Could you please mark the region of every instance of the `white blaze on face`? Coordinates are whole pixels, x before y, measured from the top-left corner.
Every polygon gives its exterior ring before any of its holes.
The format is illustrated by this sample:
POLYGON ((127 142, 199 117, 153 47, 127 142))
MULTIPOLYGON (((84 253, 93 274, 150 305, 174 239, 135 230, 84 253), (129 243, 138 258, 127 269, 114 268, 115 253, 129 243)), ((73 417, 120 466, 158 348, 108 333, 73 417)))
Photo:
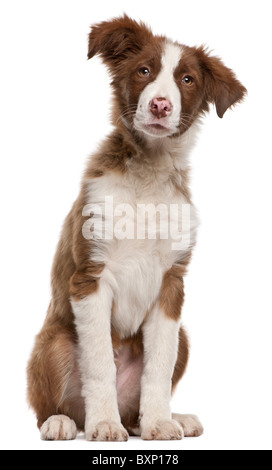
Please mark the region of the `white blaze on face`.
POLYGON ((175 133, 180 122, 181 106, 181 96, 180 91, 174 79, 174 72, 180 61, 182 54, 182 50, 181 46, 170 42, 166 42, 161 59, 161 69, 155 80, 146 86, 140 96, 134 122, 135 128, 144 132, 150 135, 166 136, 175 133), (171 113, 166 117, 158 119, 150 112, 150 102, 156 98, 163 98, 169 100, 173 107, 171 113), (161 125, 163 129, 155 129, 149 126, 157 123, 161 125))

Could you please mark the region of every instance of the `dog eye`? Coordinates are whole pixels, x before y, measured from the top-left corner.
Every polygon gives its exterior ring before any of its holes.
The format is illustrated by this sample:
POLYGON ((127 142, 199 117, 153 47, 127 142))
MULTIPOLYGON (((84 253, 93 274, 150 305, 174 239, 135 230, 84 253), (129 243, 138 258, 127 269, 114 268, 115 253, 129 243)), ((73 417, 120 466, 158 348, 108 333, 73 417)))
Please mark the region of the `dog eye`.
POLYGON ((149 77, 151 73, 150 74, 150 70, 146 67, 142 67, 138 70, 138 74, 143 77, 149 77))
POLYGON ((192 85, 193 83, 193 78, 190 76, 185 76, 182 80, 183 83, 187 85, 192 85))

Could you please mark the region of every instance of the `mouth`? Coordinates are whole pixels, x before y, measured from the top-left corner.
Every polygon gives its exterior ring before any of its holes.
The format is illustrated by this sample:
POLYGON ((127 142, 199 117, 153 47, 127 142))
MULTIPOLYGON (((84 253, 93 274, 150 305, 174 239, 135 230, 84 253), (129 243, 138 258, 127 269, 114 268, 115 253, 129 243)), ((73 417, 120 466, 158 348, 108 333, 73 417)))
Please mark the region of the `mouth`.
POLYGON ((176 132, 175 131, 166 119, 139 119, 136 118, 134 121, 134 125, 135 129, 143 132, 148 135, 152 137, 167 137, 172 135, 176 132))
POLYGON ((158 137, 164 137, 172 135, 172 129, 167 125, 168 123, 162 121, 160 122, 156 121, 155 123, 152 119, 152 121, 142 122, 140 126, 141 130, 148 135, 158 137))
POLYGON ((145 123, 142 128, 143 131, 147 134, 151 136, 160 137, 166 137, 172 135, 172 129, 171 129, 167 126, 165 124, 156 122, 157 123, 151 122, 153 123, 145 123))
POLYGON ((150 124, 146 124, 146 127, 151 128, 155 130, 159 130, 157 131, 164 130, 170 130, 169 128, 159 123, 152 123, 150 124))

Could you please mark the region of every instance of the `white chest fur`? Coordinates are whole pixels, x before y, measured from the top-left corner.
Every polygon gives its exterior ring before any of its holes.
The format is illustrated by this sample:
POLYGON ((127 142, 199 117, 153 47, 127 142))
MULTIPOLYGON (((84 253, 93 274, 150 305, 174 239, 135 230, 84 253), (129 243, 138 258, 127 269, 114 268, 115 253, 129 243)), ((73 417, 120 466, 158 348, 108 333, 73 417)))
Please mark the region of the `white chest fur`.
POLYGON ((190 242, 184 251, 173 249, 173 234, 170 229, 171 221, 182 214, 184 205, 189 205, 185 196, 177 193, 164 162, 164 167, 150 170, 138 168, 140 174, 136 175, 134 168, 124 176, 116 173, 110 173, 102 177, 88 181, 88 201, 90 205, 89 210, 95 214, 96 220, 101 220, 102 212, 103 230, 97 230, 98 225, 94 226, 90 238, 93 238, 92 260, 99 262, 104 262, 105 266, 102 276, 110 284, 113 291, 113 310, 112 321, 114 326, 123 338, 135 334, 150 309, 151 309, 159 294, 164 273, 189 250, 194 242, 197 223, 194 208, 190 206, 189 234, 190 242), (151 215, 147 208, 155 209, 155 218, 141 217, 140 214, 151 215), (141 226, 146 223, 144 231, 141 226), (163 209, 157 212, 158 207, 163 209), (108 207, 109 202, 113 207, 108 207))

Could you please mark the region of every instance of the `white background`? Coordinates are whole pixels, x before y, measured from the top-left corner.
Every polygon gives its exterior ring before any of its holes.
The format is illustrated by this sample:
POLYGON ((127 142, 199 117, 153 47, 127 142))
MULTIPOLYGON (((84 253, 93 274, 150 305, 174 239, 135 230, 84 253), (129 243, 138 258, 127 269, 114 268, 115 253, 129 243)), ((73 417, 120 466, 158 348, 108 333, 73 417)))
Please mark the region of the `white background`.
POLYGON ((117 0, 113 1, 71 0, 2 0, 0 8, 0 109, 1 271, 1 439, 0 444, 3 449, 249 449, 272 448, 271 405, 272 256, 271 201, 271 15, 270 2, 262 0, 194 1, 117 0), (191 355, 188 370, 173 399, 173 411, 198 413, 205 427, 204 437, 178 442, 144 442, 135 438, 126 443, 88 443, 81 437, 72 442, 40 442, 35 417, 26 404, 25 369, 35 336, 41 328, 50 298, 50 269, 62 222, 78 192, 81 175, 88 155, 109 130, 109 109, 110 95, 109 80, 99 59, 86 60, 88 31, 91 24, 121 14, 125 11, 136 19, 147 21, 156 33, 161 33, 188 45, 205 43, 231 67, 248 90, 248 99, 220 120, 212 108, 192 156, 192 185, 193 197, 202 221, 196 248, 186 281, 186 300, 182 318, 191 338, 191 355))

